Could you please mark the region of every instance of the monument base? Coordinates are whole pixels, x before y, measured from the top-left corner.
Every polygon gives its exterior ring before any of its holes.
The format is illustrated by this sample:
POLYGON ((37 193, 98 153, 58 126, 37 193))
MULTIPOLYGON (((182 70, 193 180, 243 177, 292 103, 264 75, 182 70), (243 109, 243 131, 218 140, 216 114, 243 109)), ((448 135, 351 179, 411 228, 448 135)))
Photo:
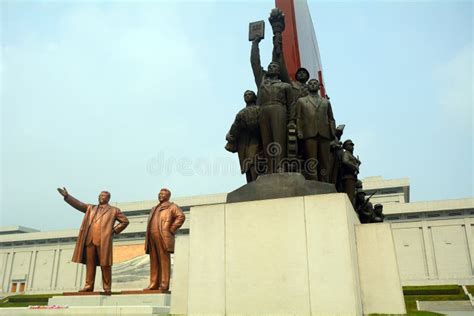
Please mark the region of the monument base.
POLYGON ((103 292, 93 291, 91 292, 62 292, 63 296, 82 296, 99 295, 107 295, 107 296, 111 295, 111 294, 103 292))
POLYGON ((163 293, 165 294, 169 294, 172 293, 168 290, 125 290, 127 291, 122 291, 119 293, 124 294, 161 294, 163 293))
POLYGON ((233 191, 228 194, 226 202, 229 203, 282 198, 332 193, 337 193, 334 184, 310 180, 306 180, 302 174, 298 173, 276 173, 274 174, 261 175, 254 181, 249 183, 233 191))
POLYGON ((145 306, 86 306, 82 307, 74 306, 60 309, 44 309, 14 308, 0 308, 0 316, 55 316, 106 316, 146 316, 167 315, 169 312, 169 308, 165 308, 145 306))
POLYGON ((324 315, 362 315, 375 310, 379 313, 404 314, 405 310, 391 232, 389 224, 379 224, 376 229, 371 225, 361 225, 346 195, 337 193, 236 203, 229 203, 192 207, 189 240, 180 237, 176 240, 173 288, 170 313, 175 314, 239 314, 254 315, 259 314, 324 315), (383 281, 372 283, 369 269, 373 269, 372 262, 376 273, 373 277, 384 274, 383 281), (373 244, 374 235, 377 242, 373 244))
POLYGON ((147 306, 165 308, 169 309, 170 303, 170 294, 116 294, 118 295, 106 296, 102 295, 80 296, 55 296, 49 299, 48 304, 50 306, 54 305, 63 306, 138 306, 147 306))

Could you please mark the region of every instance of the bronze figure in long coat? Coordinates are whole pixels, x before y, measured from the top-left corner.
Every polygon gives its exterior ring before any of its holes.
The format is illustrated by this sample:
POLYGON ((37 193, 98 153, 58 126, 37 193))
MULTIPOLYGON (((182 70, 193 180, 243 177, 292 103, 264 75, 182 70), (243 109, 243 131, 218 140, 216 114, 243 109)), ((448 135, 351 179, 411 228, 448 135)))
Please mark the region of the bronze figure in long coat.
POLYGON ((90 292, 94 290, 94 286, 96 266, 100 266, 102 271, 102 276, 103 286, 105 293, 110 294, 111 288, 111 267, 113 263, 112 241, 113 235, 118 234, 126 228, 129 222, 126 216, 117 208, 109 205, 110 193, 106 191, 102 191, 99 196, 99 205, 86 204, 78 200, 69 194, 65 188, 62 189, 58 188, 58 190, 66 202, 79 211, 85 213, 78 235, 72 259, 72 262, 86 264, 86 278, 85 287, 79 292, 90 292))
POLYGON ((144 290, 159 290, 166 291, 169 289, 170 274, 170 254, 174 252, 175 238, 176 231, 181 227, 185 220, 185 216, 181 209, 175 204, 168 201, 172 193, 167 189, 161 189, 159 196, 160 203, 152 208, 148 220, 145 241, 145 252, 150 255, 150 285, 144 290))
POLYGON ((256 105, 256 94, 250 90, 244 92, 244 100, 246 103, 246 107, 239 111, 229 131, 226 136, 227 143, 225 149, 231 152, 237 152, 238 154, 241 170, 241 172, 246 174, 247 182, 248 183, 257 179, 257 167, 258 155, 261 150, 261 141, 259 123, 259 117, 260 107, 256 105))

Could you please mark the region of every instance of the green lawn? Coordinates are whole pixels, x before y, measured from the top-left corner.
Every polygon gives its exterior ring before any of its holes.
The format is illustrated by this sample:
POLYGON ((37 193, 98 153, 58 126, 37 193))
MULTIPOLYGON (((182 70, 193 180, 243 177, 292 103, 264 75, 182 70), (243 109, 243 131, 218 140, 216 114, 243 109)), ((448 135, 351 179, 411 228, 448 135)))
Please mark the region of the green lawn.
POLYGON ((408 316, 409 315, 417 316, 428 315, 443 315, 438 313, 423 311, 417 311, 416 306, 416 301, 435 301, 468 300, 468 297, 464 293, 461 287, 457 285, 444 285, 440 286, 409 286, 403 287, 404 297, 408 316))
POLYGON ((7 307, 27 307, 31 305, 48 305, 48 299, 55 295, 62 295, 60 294, 41 294, 25 295, 21 294, 19 295, 15 295, 6 297, 0 301, 0 308, 7 307))

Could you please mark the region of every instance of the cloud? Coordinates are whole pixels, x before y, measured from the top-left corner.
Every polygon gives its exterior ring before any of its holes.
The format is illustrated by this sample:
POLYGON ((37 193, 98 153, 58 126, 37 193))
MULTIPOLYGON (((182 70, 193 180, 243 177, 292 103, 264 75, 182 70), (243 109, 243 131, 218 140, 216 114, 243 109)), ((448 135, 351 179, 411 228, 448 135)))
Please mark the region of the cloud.
POLYGON ((434 71, 434 78, 438 85, 437 89, 438 93, 438 103, 443 113, 443 117, 458 126, 471 132, 473 120, 472 114, 474 85, 473 78, 474 69, 473 66, 473 45, 471 42, 455 54, 455 56, 439 65, 434 71))

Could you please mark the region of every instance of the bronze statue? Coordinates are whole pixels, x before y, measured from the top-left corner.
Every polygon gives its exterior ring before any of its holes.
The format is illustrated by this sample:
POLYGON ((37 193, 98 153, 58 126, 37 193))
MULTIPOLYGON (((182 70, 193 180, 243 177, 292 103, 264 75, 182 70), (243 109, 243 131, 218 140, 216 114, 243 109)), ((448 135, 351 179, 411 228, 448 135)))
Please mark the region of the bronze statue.
MULTIPOLYGON (((274 47, 273 58, 266 71, 261 66, 258 44, 259 45, 260 39, 258 38, 252 41, 251 58, 251 64, 256 84, 258 88, 257 99, 257 104, 261 106, 260 110, 259 123, 262 142, 265 157, 267 160, 267 173, 284 172, 280 163, 287 154, 287 123, 291 112, 290 107, 292 104, 292 88, 290 84, 283 82, 280 78, 280 64, 275 61, 275 56, 279 54, 279 47, 274 47)), ((284 16, 279 12, 274 9, 270 18, 274 34, 284 31, 284 16), (275 10, 276 14, 273 14, 275 10)))
POLYGON ((358 215, 361 223, 363 224, 377 222, 376 216, 374 211, 374 207, 370 201, 371 197, 377 192, 375 192, 370 196, 366 199, 366 192, 362 190, 358 190, 355 197, 355 206, 356 212, 358 215))
POLYGON ((119 209, 108 204, 111 196, 109 192, 105 191, 101 192, 98 198, 99 205, 86 204, 72 197, 65 188, 57 188, 58 192, 63 196, 65 201, 73 207, 85 214, 77 239, 72 261, 78 263, 86 264, 86 276, 85 287, 78 292, 94 292, 94 286, 96 266, 101 266, 103 288, 105 294, 110 295, 112 282, 111 273, 111 267, 113 263, 112 246, 113 235, 118 234, 124 230, 129 223, 128 219, 119 209), (116 220, 120 223, 115 225, 116 220))
POLYGON ((256 105, 257 96, 251 89, 244 92, 244 100, 246 104, 245 108, 239 111, 226 137, 227 142, 225 149, 233 153, 238 152, 238 155, 241 168, 241 172, 246 174, 247 182, 255 181, 258 176, 256 167, 258 154, 261 149, 261 144, 259 124, 259 106, 256 105))
POLYGON ((353 206, 355 206, 355 199, 354 197, 356 189, 357 176, 359 172, 359 168, 361 161, 353 155, 354 147, 354 143, 349 139, 343 143, 343 147, 344 151, 342 155, 342 164, 341 173, 344 192, 346 192, 353 206))
POLYGON ((160 203, 151 209, 148 221, 145 240, 145 252, 150 255, 150 285, 143 290, 157 290, 168 291, 170 278, 170 254, 174 252, 175 236, 176 231, 181 227, 185 220, 185 216, 179 206, 169 201, 171 193, 168 189, 164 188, 160 190, 158 197, 160 203))
POLYGON ((383 205, 378 203, 374 205, 374 222, 383 222, 385 217, 383 213, 383 205))
POLYGON ((335 122, 330 102, 326 99, 320 97, 318 93, 320 84, 317 79, 311 79, 308 83, 308 89, 309 93, 307 96, 299 98, 296 104, 296 127, 299 139, 303 141, 303 156, 305 161, 311 159, 318 162, 317 173, 305 170, 309 179, 318 180, 324 182, 329 182, 330 162, 330 145, 332 141, 337 141, 335 133, 335 122))

